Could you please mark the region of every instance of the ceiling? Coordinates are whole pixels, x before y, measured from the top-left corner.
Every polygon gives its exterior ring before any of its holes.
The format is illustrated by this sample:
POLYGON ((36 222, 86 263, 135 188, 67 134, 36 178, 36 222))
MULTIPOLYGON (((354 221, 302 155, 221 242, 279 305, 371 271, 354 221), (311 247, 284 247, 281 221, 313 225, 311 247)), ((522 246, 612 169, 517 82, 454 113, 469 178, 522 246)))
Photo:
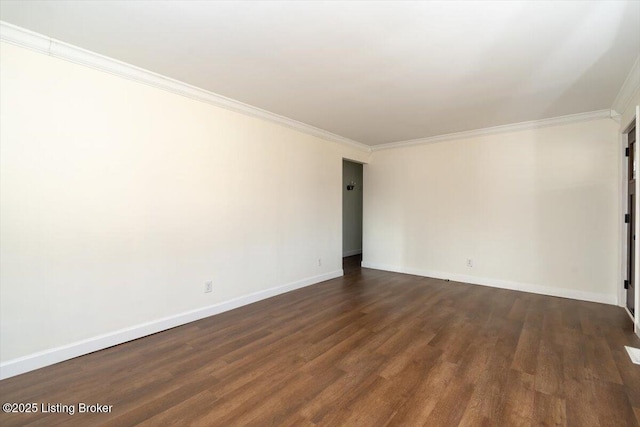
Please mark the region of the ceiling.
POLYGON ((0 1, 0 19, 4 21, 316 127, 368 145, 409 140, 493 126, 610 108, 640 52, 640 1, 471 2, 269 2, 153 1, 47 1, 0 1))

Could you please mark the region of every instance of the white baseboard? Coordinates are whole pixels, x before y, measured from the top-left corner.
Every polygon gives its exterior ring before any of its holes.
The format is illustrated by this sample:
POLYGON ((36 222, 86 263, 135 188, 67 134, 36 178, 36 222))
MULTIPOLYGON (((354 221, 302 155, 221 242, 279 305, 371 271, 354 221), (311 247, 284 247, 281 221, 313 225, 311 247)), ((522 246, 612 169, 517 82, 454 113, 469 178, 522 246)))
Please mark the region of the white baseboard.
POLYGON ((339 277, 343 276, 343 269, 303 279, 298 281, 257 292, 220 303, 170 316, 86 339, 81 341, 35 353, 8 361, 0 364, 0 379, 4 379, 103 349, 195 321, 297 289, 339 277))
POLYGON ((343 253, 343 257, 358 255, 362 253, 362 249, 356 249, 354 250, 344 251, 343 253))
POLYGON ((408 274, 466 283, 538 294, 606 304, 617 305, 617 296, 613 295, 576 290, 559 288, 494 279, 434 271, 372 263, 363 261, 362 267, 408 274))

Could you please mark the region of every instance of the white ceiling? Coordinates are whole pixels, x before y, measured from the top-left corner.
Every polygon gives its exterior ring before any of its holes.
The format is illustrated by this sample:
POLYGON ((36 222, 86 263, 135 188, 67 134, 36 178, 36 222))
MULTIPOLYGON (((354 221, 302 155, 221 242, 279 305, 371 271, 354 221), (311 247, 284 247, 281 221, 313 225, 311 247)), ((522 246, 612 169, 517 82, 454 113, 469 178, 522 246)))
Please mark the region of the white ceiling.
POLYGON ((70 43, 369 145, 408 140, 493 126, 610 108, 640 51, 640 1, 532 2, 225 2, 191 1, 1 1, 0 20, 70 43))

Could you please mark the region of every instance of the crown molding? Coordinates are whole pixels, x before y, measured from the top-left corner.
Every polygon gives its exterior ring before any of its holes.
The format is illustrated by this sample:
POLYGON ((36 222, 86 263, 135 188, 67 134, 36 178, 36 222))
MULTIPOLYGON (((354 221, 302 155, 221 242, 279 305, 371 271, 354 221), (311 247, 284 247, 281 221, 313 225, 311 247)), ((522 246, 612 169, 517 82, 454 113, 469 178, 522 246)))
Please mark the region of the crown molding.
POLYGON ((368 153, 372 149, 367 145, 341 136, 284 116, 279 115, 214 93, 188 84, 114 59, 46 36, 0 20, 0 40, 6 42, 78 64, 86 66, 148 85, 157 88, 220 107, 279 124, 304 133, 330 141, 346 145, 368 153))
MULTIPOLYGON (((367 153, 380 150, 460 139, 500 133, 517 131, 610 117, 615 118, 610 110, 602 110, 478 129, 404 141, 399 141, 370 146, 281 115, 276 114, 156 73, 87 50, 5 22, 0 20, 0 40, 68 61, 149 85, 153 87, 254 117, 266 120, 320 138, 345 145, 367 153)), ((635 93, 640 89, 640 55, 639 55, 615 99, 612 110, 617 111, 624 111, 635 93)))
POLYGON ((610 114, 611 119, 618 123, 622 122, 621 121, 622 115, 618 112, 612 109, 611 112, 611 116, 610 114))
POLYGON ((612 111, 608 109, 596 111, 574 114, 543 119, 516 123, 478 129, 435 136, 424 138, 394 142, 376 145, 372 147, 372 151, 434 143, 460 139, 464 139, 494 134, 534 129, 577 122, 608 118, 613 118, 612 111))
POLYGON ((612 109, 616 111, 623 112, 626 110, 630 101, 636 92, 640 90, 640 55, 638 55, 634 63, 616 97, 612 106, 612 109))

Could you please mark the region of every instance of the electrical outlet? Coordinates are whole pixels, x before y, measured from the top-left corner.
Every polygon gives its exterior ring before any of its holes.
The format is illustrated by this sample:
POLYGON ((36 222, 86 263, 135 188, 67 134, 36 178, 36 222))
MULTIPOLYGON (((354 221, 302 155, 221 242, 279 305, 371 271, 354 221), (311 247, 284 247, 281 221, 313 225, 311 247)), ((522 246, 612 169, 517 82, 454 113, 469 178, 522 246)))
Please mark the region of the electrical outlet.
POLYGON ((318 260, 318 267, 321 267, 322 265, 322 261, 320 257, 318 260))
POLYGON ((473 260, 471 259, 467 259, 467 267, 473 267, 473 260))
POLYGON ((212 291, 213 284, 212 281, 206 281, 205 284, 204 292, 207 293, 211 293, 212 291))

